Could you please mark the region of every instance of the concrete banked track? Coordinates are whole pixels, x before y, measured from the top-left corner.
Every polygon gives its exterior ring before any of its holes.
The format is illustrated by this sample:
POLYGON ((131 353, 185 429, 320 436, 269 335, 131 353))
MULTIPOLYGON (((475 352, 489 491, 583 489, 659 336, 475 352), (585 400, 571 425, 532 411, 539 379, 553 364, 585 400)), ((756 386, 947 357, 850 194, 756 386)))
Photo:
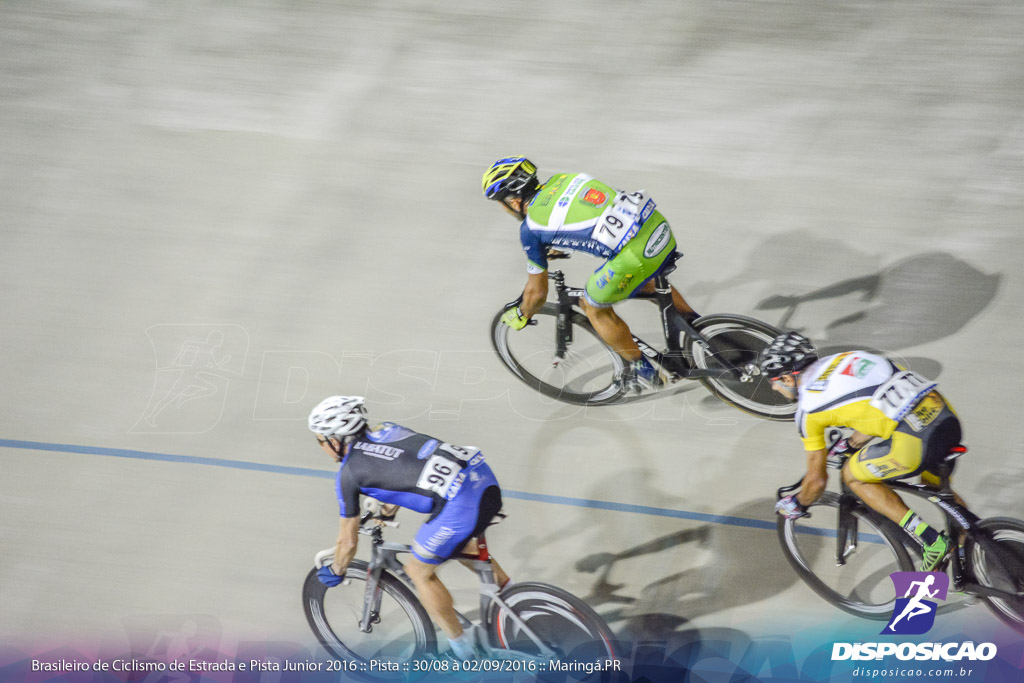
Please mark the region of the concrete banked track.
MULTIPOLYGON (((796 480, 805 465, 793 425, 751 418, 715 400, 699 385, 652 402, 590 410, 549 402, 516 381, 492 355, 486 329, 496 309, 520 292, 526 273, 515 222, 480 196, 480 173, 500 155, 528 154, 544 172, 584 171, 624 189, 646 188, 670 221, 685 255, 672 279, 700 312, 733 312, 801 330, 822 347, 884 350, 940 383, 963 417, 969 450, 956 486, 979 514, 1024 517, 1020 260, 1024 252, 1024 7, 1019 2, 923 3, 526 3, 469 9, 431 3, 121 2, 9 3, 0 26, 0 250, 0 387, 0 643, 23 648, 139 643, 165 632, 192 634, 223 650, 252 639, 314 646, 297 595, 315 551, 333 544, 337 526, 331 466, 304 427, 305 413, 329 393, 366 394, 372 415, 483 450, 506 491, 508 519, 490 533, 491 547, 515 579, 553 582, 588 600, 623 637, 658 639, 803 637, 821 626, 878 633, 820 600, 797 579, 778 550, 771 507, 775 488, 796 480)), ((952 633, 996 624, 980 605, 939 617, 937 628, 952 633)), ((641 336, 658 336, 657 320, 649 306, 627 303, 621 311, 641 336)), ((474 605, 473 577, 455 566, 442 571, 461 605, 474 605)), ((579 255, 565 267, 579 284, 598 262, 579 255)), ((419 517, 406 512, 395 539, 410 539, 419 517)))

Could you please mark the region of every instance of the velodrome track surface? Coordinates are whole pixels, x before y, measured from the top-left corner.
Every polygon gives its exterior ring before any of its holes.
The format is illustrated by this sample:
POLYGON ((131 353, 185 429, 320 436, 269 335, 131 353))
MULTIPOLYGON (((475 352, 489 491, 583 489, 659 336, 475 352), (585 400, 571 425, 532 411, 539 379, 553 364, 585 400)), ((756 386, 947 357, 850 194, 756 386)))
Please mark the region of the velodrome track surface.
MULTIPOLYGON (((193 633, 224 645, 257 639, 313 645, 297 597, 314 552, 333 543, 337 525, 330 465, 304 427, 308 409, 329 393, 366 393, 373 416, 483 449, 506 490, 508 519, 490 534, 491 548, 515 578, 551 581, 589 600, 621 636, 673 639, 720 634, 814 638, 823 626, 844 633, 878 633, 822 602, 797 580, 777 549, 771 508, 774 489, 799 477, 804 462, 792 425, 754 420, 712 399, 699 385, 655 402, 588 410, 544 402, 505 372, 491 353, 486 329, 497 307, 519 294, 525 273, 514 221, 480 197, 479 175, 498 156, 526 152, 544 171, 583 170, 622 188, 647 188, 671 222, 685 256, 672 280, 701 312, 735 312, 803 330, 826 350, 865 346, 892 354, 939 381, 962 415, 969 447, 957 487, 979 514, 1024 517, 1024 429, 1020 418, 1024 193, 1024 9, 1019 2, 845 3, 526 3, 468 9, 430 3, 110 2, 7 3, 0 26, 0 349, 0 643, 25 648, 152 640, 160 633, 193 633)), ((980 605, 938 617, 940 632, 990 628, 996 622, 980 605)), ((658 333, 653 311, 633 303, 622 309, 641 336, 658 333)), ((473 604, 472 577, 456 567, 443 571, 463 603, 473 604)), ((566 267, 580 283, 596 262, 580 255, 566 267)), ((418 517, 407 512, 395 538, 410 538, 418 517)))

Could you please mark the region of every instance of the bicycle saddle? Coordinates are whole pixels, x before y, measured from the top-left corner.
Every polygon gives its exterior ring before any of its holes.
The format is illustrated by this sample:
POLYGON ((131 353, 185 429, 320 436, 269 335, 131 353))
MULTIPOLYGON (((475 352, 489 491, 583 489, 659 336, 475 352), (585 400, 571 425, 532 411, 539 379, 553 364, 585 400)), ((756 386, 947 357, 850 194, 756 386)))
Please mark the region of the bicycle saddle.
POLYGON ((962 455, 967 452, 967 448, 964 444, 959 444, 951 448, 949 453, 944 457, 943 462, 950 462, 954 460, 962 455))

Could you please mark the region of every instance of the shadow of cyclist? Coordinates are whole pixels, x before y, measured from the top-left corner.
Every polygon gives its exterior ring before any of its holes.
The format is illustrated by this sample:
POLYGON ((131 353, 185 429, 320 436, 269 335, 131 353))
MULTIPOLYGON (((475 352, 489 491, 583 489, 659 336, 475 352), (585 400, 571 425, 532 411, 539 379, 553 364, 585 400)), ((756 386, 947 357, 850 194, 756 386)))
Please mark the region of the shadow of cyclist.
POLYGON ((602 611, 606 619, 621 636, 634 639, 663 637, 699 617, 771 598, 798 581, 779 550, 776 536, 772 529, 744 526, 743 522, 766 522, 773 525, 771 500, 756 498, 722 515, 723 523, 705 523, 646 541, 616 553, 598 553, 586 556, 577 561, 575 567, 578 571, 596 574, 590 593, 585 599, 594 606, 611 605, 614 609, 602 611), (659 556, 683 545, 689 546, 686 557, 699 557, 698 564, 646 583, 631 595, 623 593, 626 584, 615 581, 620 571, 636 576, 627 565, 638 560, 645 567, 664 566, 659 556))
POLYGON ((999 289, 1001 276, 985 274, 948 253, 930 252, 903 259, 871 275, 846 279, 801 295, 768 297, 756 305, 758 311, 781 310, 783 314, 777 325, 786 328, 790 327, 799 307, 814 302, 844 299, 856 294, 854 307, 824 325, 824 333, 815 340, 824 346, 852 341, 860 346, 889 351, 912 347, 941 339, 956 333, 975 317, 992 301, 999 289))
POLYGON ((828 282, 828 273, 865 273, 842 278, 800 294, 771 294, 753 306, 755 311, 778 311, 780 317, 758 316, 779 327, 799 330, 811 337, 824 348, 855 344, 860 348, 893 351, 935 341, 958 332, 989 305, 999 290, 1002 274, 987 274, 949 253, 938 251, 923 252, 883 267, 883 254, 874 254, 844 240, 820 237, 802 229, 769 237, 750 250, 751 260, 718 280, 697 282, 685 289, 698 299, 763 282, 763 291, 778 292, 805 288, 807 282, 828 282), (802 260, 793 254, 813 255, 802 260), (793 263, 792 268, 779 265, 793 263))

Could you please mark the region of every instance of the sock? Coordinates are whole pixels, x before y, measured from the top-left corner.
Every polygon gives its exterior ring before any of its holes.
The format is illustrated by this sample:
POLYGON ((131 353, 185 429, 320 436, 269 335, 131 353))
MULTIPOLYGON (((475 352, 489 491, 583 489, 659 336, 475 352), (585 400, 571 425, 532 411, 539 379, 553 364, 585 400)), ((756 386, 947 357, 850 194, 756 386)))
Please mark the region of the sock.
POLYGON ((913 510, 908 510, 901 522, 902 528, 912 535, 921 539, 925 545, 931 545, 938 539, 938 532, 921 519, 913 510))

